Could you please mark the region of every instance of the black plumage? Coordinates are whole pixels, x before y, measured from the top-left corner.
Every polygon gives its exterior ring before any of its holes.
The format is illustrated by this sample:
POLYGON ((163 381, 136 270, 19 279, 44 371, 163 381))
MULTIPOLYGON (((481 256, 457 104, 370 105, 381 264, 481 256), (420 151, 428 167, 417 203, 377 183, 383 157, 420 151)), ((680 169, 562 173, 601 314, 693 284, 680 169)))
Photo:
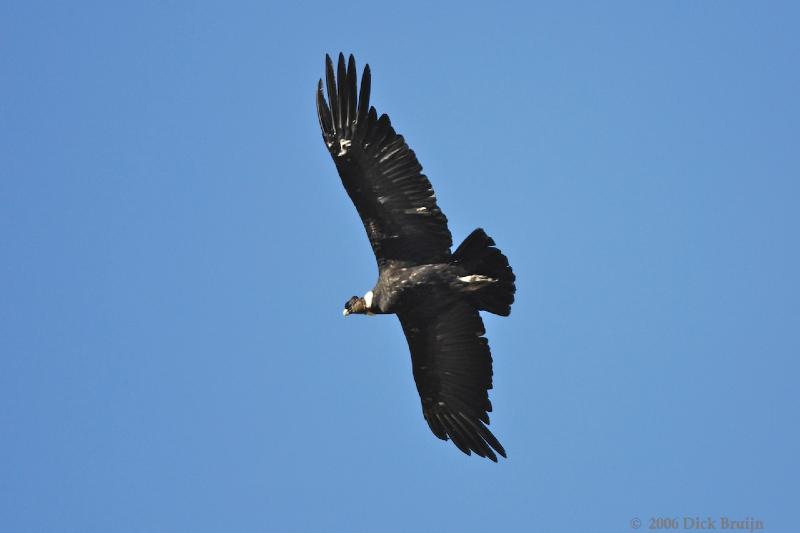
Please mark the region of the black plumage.
POLYGON ((487 392, 492 388, 492 359, 479 309, 507 317, 514 299, 515 277, 507 259, 482 229, 477 229, 451 254, 452 239, 445 216, 437 205, 433 189, 415 155, 401 135, 396 134, 387 115, 380 115, 369 104, 371 77, 369 66, 365 66, 358 94, 355 60, 351 54, 347 63, 340 53, 336 70, 330 57, 326 56, 327 102, 320 79, 317 92, 317 111, 324 141, 334 161, 345 188, 360 215, 379 267, 378 284, 362 298, 353 297, 346 303, 344 314, 398 314, 411 352, 413 373, 422 404, 424 416, 434 434, 441 439, 450 439, 462 451, 497 460, 496 452, 505 457, 505 450, 487 427, 492 407, 487 392))

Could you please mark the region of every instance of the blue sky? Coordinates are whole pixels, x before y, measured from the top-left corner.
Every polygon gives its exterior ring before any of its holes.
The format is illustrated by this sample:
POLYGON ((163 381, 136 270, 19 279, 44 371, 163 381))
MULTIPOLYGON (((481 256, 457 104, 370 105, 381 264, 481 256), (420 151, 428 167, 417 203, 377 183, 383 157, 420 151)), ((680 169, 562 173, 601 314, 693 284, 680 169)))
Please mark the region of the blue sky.
POLYGON ((307 4, 146 2, 131 4, 6 2, 0 6, 0 390, 0 530, 12 532, 421 531, 628 531, 632 518, 713 516, 756 517, 772 532, 796 528, 800 324, 799 181, 800 8, 789 2, 644 2, 475 5, 407 2, 384 6, 369 2, 307 4), (326 54, 343 50, 373 68, 373 101, 417 152, 459 243, 474 227, 484 227, 510 259, 519 280, 511 318, 485 317, 495 362, 492 428, 510 454, 501 464, 466 456, 431 435, 421 415, 405 342, 395 317, 341 319, 344 300, 371 288, 377 274, 367 240, 320 138, 312 97, 326 54))

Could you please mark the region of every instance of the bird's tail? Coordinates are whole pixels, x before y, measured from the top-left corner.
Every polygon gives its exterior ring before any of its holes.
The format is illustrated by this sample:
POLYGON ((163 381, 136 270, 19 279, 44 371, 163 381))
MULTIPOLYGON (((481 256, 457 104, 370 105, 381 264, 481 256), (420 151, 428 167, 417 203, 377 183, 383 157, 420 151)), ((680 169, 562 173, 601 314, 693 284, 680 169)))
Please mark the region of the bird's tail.
POLYGON ((515 285, 515 276, 506 256, 496 247, 493 239, 486 234, 483 229, 479 228, 471 233, 456 250, 452 257, 452 262, 461 265, 467 274, 459 279, 464 285, 466 291, 479 309, 503 316, 509 316, 511 306, 514 301, 515 285))

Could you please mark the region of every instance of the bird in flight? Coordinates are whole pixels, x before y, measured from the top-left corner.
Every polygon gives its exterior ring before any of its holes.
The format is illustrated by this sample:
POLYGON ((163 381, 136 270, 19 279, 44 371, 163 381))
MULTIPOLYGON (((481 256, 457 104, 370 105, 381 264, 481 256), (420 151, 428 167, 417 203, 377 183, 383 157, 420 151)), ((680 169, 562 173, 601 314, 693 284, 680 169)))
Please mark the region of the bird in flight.
POLYGON ((344 186, 363 223, 378 265, 378 282, 362 297, 352 297, 346 302, 343 314, 397 314, 411 352, 413 374, 421 400, 423 415, 434 435, 443 440, 450 440, 466 455, 473 453, 497 462, 497 454, 507 457, 504 448, 488 428, 491 405, 487 391, 492 388, 492 358, 479 310, 507 317, 514 299, 515 276, 506 258, 483 229, 477 228, 451 253, 452 239, 445 216, 437 205, 433 189, 414 153, 395 131, 387 115, 380 115, 369 105, 371 78, 369 65, 365 66, 358 93, 355 59, 351 54, 346 65, 344 55, 340 53, 335 73, 331 57, 326 55, 326 74, 327 102, 323 90, 323 79, 319 81, 316 97, 317 111, 324 142, 333 159, 344 186))

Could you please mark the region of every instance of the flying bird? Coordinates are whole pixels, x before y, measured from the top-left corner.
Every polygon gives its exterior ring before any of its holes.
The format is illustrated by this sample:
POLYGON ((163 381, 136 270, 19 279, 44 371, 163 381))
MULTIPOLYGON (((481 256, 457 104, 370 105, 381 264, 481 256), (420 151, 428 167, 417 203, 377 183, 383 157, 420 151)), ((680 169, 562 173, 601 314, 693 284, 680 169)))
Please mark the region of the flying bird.
POLYGON ((378 282, 362 297, 353 296, 346 303, 342 314, 397 314, 411 352, 413 374, 421 401, 423 415, 434 435, 443 440, 450 440, 466 455, 473 453, 497 462, 496 453, 506 458, 505 449, 487 427, 492 408, 488 395, 492 385, 492 358, 479 310, 508 317, 514 299, 515 277, 507 259, 483 229, 477 228, 451 253, 452 239, 444 213, 438 207, 433 189, 414 153, 396 132, 386 114, 378 115, 376 109, 369 105, 371 78, 369 65, 365 65, 358 93, 355 59, 351 54, 346 65, 344 55, 340 53, 336 73, 330 56, 326 55, 326 74, 327 102, 323 90, 323 79, 319 81, 316 97, 317 112, 324 142, 333 159, 344 186, 362 220, 378 265, 378 282))

